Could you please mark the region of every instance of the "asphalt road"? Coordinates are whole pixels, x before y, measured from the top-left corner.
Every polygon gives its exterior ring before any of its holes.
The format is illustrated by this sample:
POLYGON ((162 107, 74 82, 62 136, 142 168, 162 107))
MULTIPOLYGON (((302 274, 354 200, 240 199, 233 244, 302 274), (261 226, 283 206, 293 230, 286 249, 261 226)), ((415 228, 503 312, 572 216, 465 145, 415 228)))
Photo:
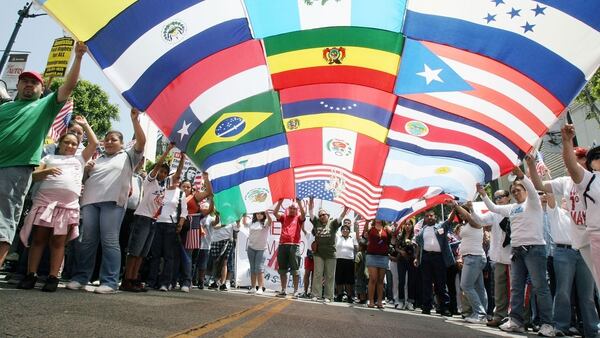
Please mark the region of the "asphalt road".
POLYGON ((56 293, 45 293, 38 290, 15 290, 14 286, 2 281, 0 285, 0 337, 224 337, 429 337, 473 337, 520 336, 505 334, 498 330, 479 325, 468 324, 458 318, 445 319, 439 316, 429 316, 414 312, 399 311, 390 307, 382 310, 336 303, 325 304, 302 300, 280 299, 269 293, 263 296, 252 296, 239 289, 226 292, 194 289, 188 294, 177 291, 163 292, 153 291, 143 294, 121 292, 111 295, 97 295, 90 292, 65 290, 62 286, 56 293))

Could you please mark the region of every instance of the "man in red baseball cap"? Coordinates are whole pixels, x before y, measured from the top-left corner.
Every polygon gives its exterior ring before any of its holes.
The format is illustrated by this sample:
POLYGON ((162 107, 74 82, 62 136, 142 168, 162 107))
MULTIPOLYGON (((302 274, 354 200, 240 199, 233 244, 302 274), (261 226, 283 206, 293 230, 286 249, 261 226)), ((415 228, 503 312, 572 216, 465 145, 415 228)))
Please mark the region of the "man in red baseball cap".
POLYGON ((34 169, 39 163, 45 138, 56 116, 75 87, 78 80, 82 57, 87 52, 87 47, 82 43, 78 43, 75 48, 75 60, 63 83, 56 91, 40 99, 44 89, 43 77, 37 72, 27 71, 20 74, 17 85, 17 95, 14 101, 0 105, 0 157, 0 267, 2 265, 15 235, 16 228, 21 216, 24 199, 31 183, 31 175, 34 169))

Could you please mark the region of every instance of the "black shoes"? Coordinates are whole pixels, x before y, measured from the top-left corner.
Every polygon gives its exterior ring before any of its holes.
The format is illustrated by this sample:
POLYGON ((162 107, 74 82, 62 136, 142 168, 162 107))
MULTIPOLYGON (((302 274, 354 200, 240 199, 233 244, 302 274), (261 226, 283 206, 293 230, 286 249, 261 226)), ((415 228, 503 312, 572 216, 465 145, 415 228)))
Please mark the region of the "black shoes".
POLYGON ((34 288, 37 281, 37 276, 33 273, 29 273, 17 284, 17 289, 32 289, 34 288))
POLYGON ((41 290, 44 292, 55 292, 57 289, 59 283, 59 279, 55 276, 48 276, 44 285, 41 290))

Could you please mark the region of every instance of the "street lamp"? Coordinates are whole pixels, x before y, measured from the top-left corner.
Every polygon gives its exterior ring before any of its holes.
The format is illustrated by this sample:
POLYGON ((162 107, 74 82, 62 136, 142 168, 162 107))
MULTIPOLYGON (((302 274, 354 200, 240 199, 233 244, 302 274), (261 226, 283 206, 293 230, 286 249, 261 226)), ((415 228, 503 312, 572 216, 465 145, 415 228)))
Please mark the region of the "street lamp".
POLYGON ((0 60, 0 73, 4 67, 9 55, 19 30, 23 22, 24 18, 34 18, 39 16, 48 15, 44 13, 40 14, 29 14, 29 11, 33 3, 34 2, 30 2, 25 4, 25 6, 20 10, 18 12, 19 17, 15 25, 15 27, 10 38, 2 56, 0 60))

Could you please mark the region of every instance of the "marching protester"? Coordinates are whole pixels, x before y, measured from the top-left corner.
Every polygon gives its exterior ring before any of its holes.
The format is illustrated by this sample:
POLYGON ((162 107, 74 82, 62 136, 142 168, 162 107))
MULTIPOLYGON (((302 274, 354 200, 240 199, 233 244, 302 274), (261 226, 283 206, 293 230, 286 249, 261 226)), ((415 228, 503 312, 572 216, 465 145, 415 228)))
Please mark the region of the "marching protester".
POLYGON ((33 199, 33 203, 20 234, 21 240, 27 246, 30 233, 33 232, 32 243, 29 251, 28 262, 28 273, 16 287, 22 289, 33 289, 37 280, 36 272, 46 244, 49 243, 51 256, 49 275, 42 290, 50 292, 56 291, 59 281, 58 276, 60 268, 63 262, 65 246, 67 240, 76 238, 80 235, 78 230, 80 209, 79 200, 82 188, 83 168, 85 164, 92 156, 95 151, 98 142, 96 136, 85 118, 77 115, 74 120, 84 129, 88 136, 88 144, 80 155, 76 155, 81 140, 75 134, 67 133, 61 136, 58 141, 57 154, 50 154, 41 159, 40 165, 33 173, 33 180, 41 182, 38 190, 33 199))
POLYGON ((187 221, 189 225, 184 237, 184 245, 187 255, 192 257, 184 268, 184 274, 189 276, 192 281, 192 285, 198 285, 198 261, 200 257, 200 252, 202 240, 202 235, 203 231, 201 225, 202 220, 211 212, 214 207, 209 209, 205 207, 207 199, 212 196, 212 189, 206 172, 202 173, 204 185, 193 188, 191 182, 186 180, 182 182, 181 186, 187 197, 186 197, 188 212, 188 219, 187 221))
POLYGON ((251 286, 249 293, 254 294, 252 293, 262 294, 264 286, 264 266, 265 258, 264 253, 267 248, 267 240, 272 221, 269 215, 265 212, 259 212, 253 214, 249 225, 246 216, 244 219, 244 225, 248 227, 249 229, 247 253, 250 265, 250 272, 251 286))
POLYGON ((89 281, 93 271, 99 241, 102 247, 102 262, 100 270, 100 286, 93 291, 101 294, 114 293, 118 285, 121 257, 119 243, 120 226, 125 212, 133 171, 137 164, 141 160, 146 140, 142 127, 138 119, 140 112, 134 107, 131 111, 131 116, 136 142, 130 150, 123 150, 123 136, 121 132, 115 131, 109 131, 104 138, 104 153, 94 161, 88 162, 84 175, 84 189, 80 203, 82 207, 81 211, 82 219, 80 241, 76 246, 77 264, 76 271, 67 286, 68 289, 75 290, 82 289, 89 281))
POLYGON ((524 306, 526 278, 530 277, 537 302, 537 308, 541 326, 537 334, 545 336, 554 336, 554 331, 552 320, 552 302, 546 274, 547 262, 543 223, 543 212, 539 196, 530 179, 525 176, 519 167, 515 167, 513 173, 518 178, 510 185, 510 191, 516 203, 504 205, 496 205, 489 198, 481 185, 477 184, 477 191, 482 197, 485 204, 490 211, 500 214, 510 219, 512 256, 511 267, 511 288, 509 321, 499 326, 501 330, 509 332, 525 332, 524 306))
POLYGON ((213 282, 209 288, 214 289, 218 289, 222 291, 227 291, 228 287, 227 283, 228 279, 228 262, 230 253, 233 249, 233 238, 234 228, 238 227, 236 223, 225 224, 217 223, 214 227, 212 235, 212 240, 210 250, 210 258, 212 261, 212 270, 213 282))
MULTIPOLYGON (((215 216, 214 207, 214 201, 211 197, 199 203, 200 212, 203 216, 200 220, 201 242, 196 264, 196 268, 198 276, 198 289, 204 289, 205 283, 205 277, 209 259, 210 257, 210 249, 212 241, 213 228, 219 223, 219 217, 217 213, 215 216)), ((205 182, 209 182, 206 179, 205 182)))
POLYGON ((2 266, 15 235, 22 211, 24 200, 30 186, 34 169, 40 162, 42 151, 42 145, 55 118, 77 84, 83 55, 87 52, 87 47, 82 43, 77 43, 73 65, 65 78, 65 82, 54 92, 40 99, 44 89, 44 80, 39 73, 28 71, 23 72, 19 75, 17 85, 17 96, 15 101, 0 104, 0 170, 0 200, 4 201, 0 205, 0 267, 2 266))
POLYGON ((276 295, 280 297, 286 297, 286 293, 288 279, 287 274, 289 270, 293 280, 293 297, 299 297, 298 291, 299 277, 300 255, 299 246, 301 237, 300 234, 301 230, 304 226, 305 218, 305 211, 300 200, 298 199, 290 205, 283 214, 279 213, 283 200, 278 201, 274 209, 274 213, 278 222, 282 224, 281 232, 277 254, 277 260, 279 267, 279 272, 281 283, 281 291, 276 295))
POLYGON ((410 311, 414 311, 417 297, 417 284, 418 270, 414 265, 415 253, 413 241, 414 233, 413 219, 402 222, 399 226, 396 238, 396 250, 398 253, 397 270, 398 268, 398 286, 399 300, 395 307, 400 310, 405 309, 410 311), (405 285, 407 290, 407 294, 405 297, 405 285))
POLYGON ((161 157, 158 159, 153 168, 143 181, 143 194, 140 202, 134 213, 135 217, 131 226, 129 241, 127 247, 127 258, 125 271, 123 279, 119 289, 123 291, 139 292, 144 290, 138 277, 139 271, 144 258, 148 255, 152 246, 155 230, 155 220, 157 212, 162 205, 165 187, 164 182, 168 175, 170 170, 169 165, 164 163, 166 157, 175 145, 171 143, 161 157))
POLYGON ((455 264, 455 259, 450 247, 447 234, 452 231, 452 221, 455 212, 451 212, 446 222, 438 223, 434 210, 430 210, 425 213, 421 229, 414 239, 417 246, 416 257, 414 262, 415 266, 420 267, 422 275, 422 314, 431 314, 433 300, 431 290, 433 285, 439 304, 439 313, 444 316, 452 316, 451 312, 449 311, 450 301, 448 293, 446 289, 447 268, 455 264))
POLYGON ((155 214, 156 223, 155 226, 155 231, 150 250, 151 254, 150 265, 150 269, 148 277, 148 283, 151 287, 165 292, 175 286, 171 284, 174 265, 174 258, 175 250, 179 250, 178 241, 180 232, 188 214, 186 199, 183 192, 179 187, 181 174, 185 160, 185 156, 182 152, 182 157, 174 174, 166 179, 165 186, 160 204, 155 214), (160 268, 161 257, 163 259, 162 270, 160 268))
POLYGON ((336 301, 343 301, 344 297, 346 297, 348 303, 353 303, 354 293, 354 279, 355 281, 354 267, 355 255, 358 249, 358 243, 355 236, 350 236, 351 219, 344 219, 343 224, 341 227, 341 234, 337 235, 336 244, 336 257, 335 280, 337 291, 336 301))
POLYGON ((366 232, 367 238, 366 264, 369 273, 368 290, 368 298, 369 300, 368 307, 372 308, 376 307, 383 310, 384 286, 384 280, 386 271, 389 265, 389 259, 388 257, 389 247, 393 233, 390 227, 382 220, 375 219, 371 221, 366 232), (375 303, 375 293, 377 293, 377 303, 375 303))
POLYGON ((312 250, 314 259, 314 267, 312 289, 312 300, 316 301, 322 297, 323 302, 328 303, 332 301, 334 296, 334 280, 336 272, 336 234, 342 223, 342 221, 349 209, 345 207, 340 216, 336 219, 331 220, 329 213, 323 209, 318 210, 318 217, 314 216, 314 199, 310 197, 309 204, 309 213, 315 239, 312 246, 312 250))

